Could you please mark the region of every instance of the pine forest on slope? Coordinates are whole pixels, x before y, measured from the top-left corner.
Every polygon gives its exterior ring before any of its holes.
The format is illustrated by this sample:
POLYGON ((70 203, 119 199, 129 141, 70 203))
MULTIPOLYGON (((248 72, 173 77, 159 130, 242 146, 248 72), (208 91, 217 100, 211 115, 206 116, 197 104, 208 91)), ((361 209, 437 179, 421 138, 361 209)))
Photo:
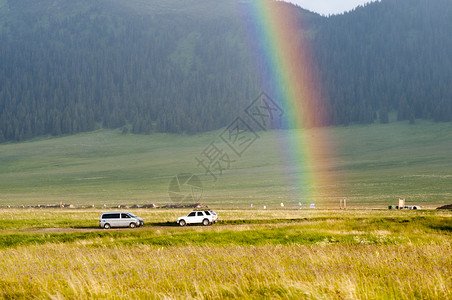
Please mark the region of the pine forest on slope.
MULTIPOLYGON (((248 30, 252 21, 246 0, 154 0, 148 1, 92 0, 0 0, 0 142, 25 140, 36 136, 70 134, 102 128, 124 128, 124 132, 149 134, 153 132, 193 133, 217 129, 227 125, 230 120, 267 86, 261 75, 266 67, 264 58, 251 48, 248 30)), ((452 120, 452 35, 452 2, 448 0, 382 0, 337 16, 323 17, 287 3, 273 2, 274 8, 299 13, 300 27, 293 32, 312 48, 312 64, 317 70, 329 118, 315 125, 323 126, 378 122, 387 123, 389 112, 396 111, 399 120, 431 119, 448 122, 452 120)))

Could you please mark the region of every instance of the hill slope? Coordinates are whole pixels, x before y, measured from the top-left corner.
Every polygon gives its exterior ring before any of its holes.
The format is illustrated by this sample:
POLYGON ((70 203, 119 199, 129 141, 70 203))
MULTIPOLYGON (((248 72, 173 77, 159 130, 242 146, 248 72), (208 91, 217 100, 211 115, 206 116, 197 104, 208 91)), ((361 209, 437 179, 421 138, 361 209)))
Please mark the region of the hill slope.
POLYGON ((168 195, 170 183, 174 176, 183 173, 199 174, 203 186, 202 202, 209 205, 228 207, 257 205, 278 206, 283 201, 287 207, 297 207, 299 201, 306 207, 307 201, 313 200, 320 207, 337 207, 339 200, 346 198, 350 207, 367 206, 384 208, 396 202, 399 197, 406 198, 408 203, 434 207, 450 203, 452 198, 452 159, 450 152, 452 145, 451 123, 420 122, 414 126, 404 122, 358 126, 310 129, 304 133, 311 138, 335 137, 329 144, 335 144, 332 156, 316 162, 324 166, 324 172, 335 175, 337 179, 333 186, 317 186, 321 189, 335 189, 336 193, 329 198, 315 199, 304 198, 304 190, 311 188, 307 183, 301 187, 290 180, 298 170, 294 167, 303 163, 297 159, 282 156, 281 146, 288 135, 300 134, 299 130, 271 131, 260 134, 260 138, 239 160, 231 164, 216 181, 200 167, 195 159, 203 149, 218 137, 219 131, 190 136, 164 134, 142 135, 123 135, 119 130, 113 131, 105 130, 60 138, 40 139, 28 142, 4 144, 0 145, 0 205, 19 205, 56 204, 60 202, 83 205, 172 203, 168 195))
MULTIPOLYGON (((261 76, 267 62, 264 57, 250 46, 249 28, 252 14, 247 1, 236 0, 142 1, 101 0, 97 1, 41 0, 0 0, 0 141, 28 139, 35 136, 70 134, 102 128, 117 128, 127 125, 124 131, 147 134, 154 132, 193 133, 217 129, 226 125, 249 101, 269 87, 261 76)), ((273 4, 286 13, 297 13, 304 27, 294 30, 294 41, 301 34, 314 50, 313 64, 318 70, 329 118, 318 125, 387 122, 389 111, 398 110, 400 120, 421 118, 450 121, 452 117, 452 88, 449 83, 452 73, 452 39, 451 2, 447 0, 382 0, 343 15, 326 18, 279 1, 273 4)))

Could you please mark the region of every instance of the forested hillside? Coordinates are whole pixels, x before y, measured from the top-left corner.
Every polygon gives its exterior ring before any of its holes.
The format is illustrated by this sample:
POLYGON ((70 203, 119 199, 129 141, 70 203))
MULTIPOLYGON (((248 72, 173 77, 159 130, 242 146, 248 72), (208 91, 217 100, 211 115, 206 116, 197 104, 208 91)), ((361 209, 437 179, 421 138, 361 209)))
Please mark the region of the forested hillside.
MULTIPOLYGON (((261 77, 263 59, 250 47, 248 27, 251 21, 245 0, 148 0, 97 0, 0 0, 0 141, 22 140, 37 136, 69 134, 102 128, 126 128, 134 133, 148 134, 154 132, 193 133, 216 129, 226 125, 253 99, 266 88, 261 77)), ((433 118, 438 121, 451 121, 452 109, 452 20, 452 0, 383 0, 340 16, 322 17, 290 4, 278 2, 276 6, 298 11, 304 27, 299 30, 313 50, 313 62, 318 70, 330 118, 318 125, 332 125, 357 123, 388 122, 388 112, 397 109, 399 119, 433 118)))
POLYGON ((357 9, 350 13, 328 18, 316 36, 316 50, 319 69, 323 77, 323 87, 328 90, 331 120, 332 124, 348 124, 352 122, 371 123, 378 117, 380 122, 388 123, 388 111, 397 110, 397 120, 409 120, 414 123, 416 118, 433 119, 437 121, 452 121, 452 1, 444 0, 382 0, 357 9))

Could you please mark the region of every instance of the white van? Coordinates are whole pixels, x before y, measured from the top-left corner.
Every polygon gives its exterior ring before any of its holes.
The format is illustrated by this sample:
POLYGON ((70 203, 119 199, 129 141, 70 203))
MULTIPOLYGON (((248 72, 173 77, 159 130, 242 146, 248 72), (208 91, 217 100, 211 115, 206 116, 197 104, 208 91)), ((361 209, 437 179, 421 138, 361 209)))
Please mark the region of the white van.
POLYGON ((143 219, 129 212, 108 212, 104 213, 100 216, 99 225, 101 228, 108 229, 112 227, 128 227, 133 228, 145 225, 143 219))

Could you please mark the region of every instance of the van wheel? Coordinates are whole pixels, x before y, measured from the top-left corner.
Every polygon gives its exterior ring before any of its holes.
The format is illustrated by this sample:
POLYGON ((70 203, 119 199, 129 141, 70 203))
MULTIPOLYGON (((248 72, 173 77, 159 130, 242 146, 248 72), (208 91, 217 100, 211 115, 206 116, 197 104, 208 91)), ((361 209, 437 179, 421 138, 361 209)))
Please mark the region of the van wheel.
POLYGON ((204 226, 208 226, 210 223, 208 219, 204 219, 202 223, 204 226))
POLYGON ((110 229, 110 224, 106 223, 105 225, 104 223, 104 229, 110 229))
POLYGON ((180 226, 185 226, 186 224, 185 220, 180 220, 179 223, 180 226))
POLYGON ((133 229, 134 228, 136 227, 136 224, 134 223, 130 223, 129 227, 133 229))

